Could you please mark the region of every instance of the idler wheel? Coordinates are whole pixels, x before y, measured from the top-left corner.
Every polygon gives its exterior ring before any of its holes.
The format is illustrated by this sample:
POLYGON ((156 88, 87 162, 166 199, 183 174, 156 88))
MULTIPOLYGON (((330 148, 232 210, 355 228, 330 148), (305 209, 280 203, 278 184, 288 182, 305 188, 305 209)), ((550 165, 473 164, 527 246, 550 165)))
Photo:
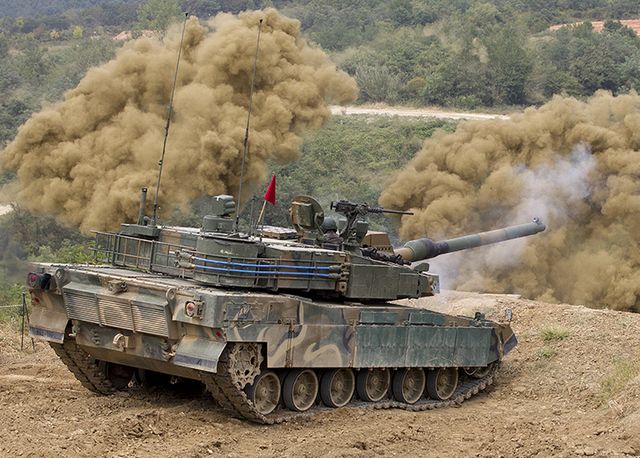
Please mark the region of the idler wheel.
POLYGON ((347 368, 327 370, 322 377, 320 388, 320 395, 323 402, 327 406, 336 408, 346 405, 351 399, 355 390, 356 381, 355 376, 352 370, 347 368))
POLYGON ((284 380, 282 394, 285 406, 289 409, 300 412, 308 410, 314 403, 318 393, 318 379, 314 371, 310 369, 297 369, 288 373, 284 380))
POLYGON ((425 374, 423 368, 404 368, 396 371, 393 378, 393 383, 392 390, 394 398, 398 401, 409 404, 415 404, 421 397, 425 387, 425 374))
POLYGON ((387 395, 391 382, 391 374, 389 368, 382 368, 378 369, 362 370, 358 373, 356 387, 359 398, 367 402, 377 402, 381 400, 387 395))
POLYGON ((107 380, 112 384, 113 388, 120 391, 127 389, 135 374, 135 368, 105 361, 99 361, 98 365, 107 380))
POLYGON ((454 367, 447 368, 439 368, 429 371, 427 378, 427 392, 430 398, 438 400, 448 400, 454 393, 458 384, 458 369, 454 367))
POLYGON ((263 372, 257 376, 252 384, 247 386, 246 391, 247 397, 253 404, 258 412, 263 415, 267 415, 274 411, 280 401, 281 395, 281 385, 279 377, 272 371, 263 372))

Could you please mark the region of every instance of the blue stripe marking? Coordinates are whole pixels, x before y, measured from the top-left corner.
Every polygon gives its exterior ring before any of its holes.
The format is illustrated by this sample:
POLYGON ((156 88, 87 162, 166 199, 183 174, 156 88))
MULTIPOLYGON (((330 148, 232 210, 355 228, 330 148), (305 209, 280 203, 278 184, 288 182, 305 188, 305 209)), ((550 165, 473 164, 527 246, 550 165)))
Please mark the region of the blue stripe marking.
POLYGON ((203 258, 194 256, 193 259, 199 261, 211 264, 226 265, 237 267, 269 268, 285 268, 289 269, 312 270, 330 270, 334 267, 330 266, 301 266, 293 265, 271 264, 254 264, 242 263, 226 261, 221 261, 203 258))
MULTIPOLYGON (((280 275, 291 276, 314 277, 337 278, 337 274, 327 274, 311 272, 297 272, 275 271, 262 271, 252 270, 234 269, 218 267, 204 266, 196 265, 195 268, 197 270, 206 270, 222 272, 241 273, 247 274, 264 275, 280 275)), ((275 268, 280 266, 270 266, 275 268)))

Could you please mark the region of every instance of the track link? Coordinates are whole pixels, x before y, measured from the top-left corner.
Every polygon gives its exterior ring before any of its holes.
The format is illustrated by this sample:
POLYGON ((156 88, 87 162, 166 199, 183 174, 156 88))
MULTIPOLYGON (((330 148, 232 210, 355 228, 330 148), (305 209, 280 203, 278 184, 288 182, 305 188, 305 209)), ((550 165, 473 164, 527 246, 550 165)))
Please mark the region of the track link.
POLYGON ((87 389, 95 393, 106 395, 113 394, 116 390, 111 382, 107 379, 103 370, 95 359, 94 359, 71 340, 65 340, 63 344, 54 343, 50 342, 50 346, 61 360, 74 375, 79 382, 87 389))
MULTIPOLYGON (((322 410, 328 410, 330 408, 316 407, 302 413, 279 409, 266 416, 257 411, 242 389, 238 388, 234 382, 229 367, 228 352, 226 348, 219 359, 217 374, 200 371, 201 379, 214 399, 231 415, 243 419, 262 424, 277 424, 291 420, 309 417, 322 410)), ((422 411, 459 405, 466 400, 484 390, 494 382, 497 368, 497 364, 485 377, 478 379, 465 376, 451 398, 445 401, 440 401, 428 399, 422 399, 414 404, 408 404, 389 399, 373 403, 359 401, 351 402, 348 406, 371 409, 388 409, 395 408, 410 411, 422 411)))

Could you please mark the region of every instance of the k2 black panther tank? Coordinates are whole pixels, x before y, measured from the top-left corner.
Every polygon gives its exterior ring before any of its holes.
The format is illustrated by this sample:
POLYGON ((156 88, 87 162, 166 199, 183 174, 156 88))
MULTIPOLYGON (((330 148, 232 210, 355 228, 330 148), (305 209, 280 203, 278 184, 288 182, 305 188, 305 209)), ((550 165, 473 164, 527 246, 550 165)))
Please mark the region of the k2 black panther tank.
POLYGON ((299 195, 289 208, 293 229, 270 227, 241 234, 233 217, 235 205, 231 196, 213 197, 211 215, 205 217, 201 228, 150 226, 144 214, 144 191, 138 224, 123 224, 118 233, 96 233, 97 249, 105 263, 101 265, 34 264, 27 278, 33 307, 30 335, 47 341, 79 381, 89 390, 106 395, 164 375, 202 381, 220 406, 234 416, 261 423, 277 423, 324 406, 335 409, 347 405, 424 410, 459 403, 492 383, 499 363, 518 342, 508 323, 491 322, 479 313, 472 319, 389 302, 397 299, 429 296, 439 293, 438 278, 422 260, 450 252, 535 234, 546 229, 540 221, 438 242, 427 239, 413 240, 394 251, 386 234, 368 232, 365 214, 390 212, 384 209, 345 201, 334 202, 331 207, 342 216, 341 224, 327 217, 315 199, 299 195))

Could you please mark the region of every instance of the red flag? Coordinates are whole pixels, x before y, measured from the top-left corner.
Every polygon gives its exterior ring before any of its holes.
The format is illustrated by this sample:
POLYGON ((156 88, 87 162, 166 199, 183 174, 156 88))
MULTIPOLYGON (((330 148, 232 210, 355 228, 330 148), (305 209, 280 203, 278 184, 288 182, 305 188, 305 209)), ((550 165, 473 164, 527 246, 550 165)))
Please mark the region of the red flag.
POLYGON ((276 204, 276 177, 277 176, 273 175, 270 182, 264 197, 264 200, 274 205, 276 204))

